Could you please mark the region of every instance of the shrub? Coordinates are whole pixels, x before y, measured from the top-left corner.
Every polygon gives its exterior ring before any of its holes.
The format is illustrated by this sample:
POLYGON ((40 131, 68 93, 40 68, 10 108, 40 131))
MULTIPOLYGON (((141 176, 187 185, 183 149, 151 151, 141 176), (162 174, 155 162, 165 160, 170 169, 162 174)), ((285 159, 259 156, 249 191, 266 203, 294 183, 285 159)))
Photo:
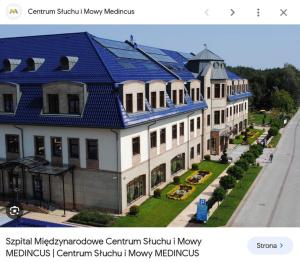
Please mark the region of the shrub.
POLYGON ((226 147, 225 147, 222 154, 220 162, 224 164, 227 164, 228 162, 228 158, 227 151, 226 147))
POLYGON ((229 141, 230 144, 233 144, 234 143, 234 139, 232 138, 230 138, 229 141))
POLYGON ((211 209, 214 204, 215 204, 216 200, 214 197, 210 197, 212 198, 209 198, 206 202, 208 209, 208 210, 211 209))
POLYGON ((226 176, 221 177, 220 181, 219 182, 220 184, 225 190, 234 188, 236 184, 236 180, 235 177, 234 177, 230 175, 226 176))
POLYGON ((198 164, 194 163, 193 165, 192 163, 192 169, 194 170, 198 170, 198 164))
POLYGON ((270 136, 276 136, 277 135, 279 131, 278 127, 273 126, 269 129, 268 134, 270 136))
POLYGON ((174 184, 178 185, 180 182, 180 177, 179 176, 175 176, 173 179, 174 184))
POLYGON ((134 205, 130 207, 129 214, 133 216, 136 216, 139 212, 139 206, 135 205, 134 205))
POLYGON ((249 152, 244 153, 241 157, 242 160, 246 160, 249 164, 254 164, 256 159, 256 154, 255 156, 252 152, 248 151, 249 152))
POLYGON ((274 117, 276 118, 272 118, 271 121, 271 127, 277 127, 279 130, 282 126, 283 128, 283 120, 278 117, 274 117))
POLYGON ((251 145, 249 151, 251 152, 255 152, 253 153, 258 152, 259 154, 258 156, 262 154, 263 152, 263 146, 259 144, 253 144, 255 145, 251 145))
POLYGON ((160 198, 161 196, 161 189, 155 189, 154 192, 154 197, 156 198, 160 198))
POLYGON ((240 167, 235 165, 230 167, 229 167, 227 171, 227 174, 234 177, 238 180, 240 180, 243 176, 244 170, 240 167))
POLYGON ((241 167, 244 171, 248 170, 249 166, 248 162, 245 160, 241 159, 239 160, 234 164, 237 166, 241 167))
POLYGON ((214 200, 219 202, 221 201, 225 198, 226 194, 226 190, 222 187, 219 187, 215 189, 213 193, 213 198, 216 199, 214 200))
POLYGON ((69 220, 71 221, 69 222, 73 222, 88 225, 102 227, 110 226, 114 221, 114 217, 112 215, 93 210, 84 210, 77 214, 69 220))
POLYGON ((252 123, 249 127, 250 129, 254 129, 254 125, 252 123))
POLYGON ((211 159, 211 156, 209 155, 204 155, 204 159, 208 161, 212 160, 211 159))

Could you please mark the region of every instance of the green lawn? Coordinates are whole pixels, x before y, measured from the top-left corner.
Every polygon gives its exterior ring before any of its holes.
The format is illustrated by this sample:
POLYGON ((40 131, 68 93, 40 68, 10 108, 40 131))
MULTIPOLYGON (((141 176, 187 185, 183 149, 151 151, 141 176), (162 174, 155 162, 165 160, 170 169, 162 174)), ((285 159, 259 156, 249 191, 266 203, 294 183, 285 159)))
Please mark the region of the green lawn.
MULTIPOLYGON (((223 172, 228 165, 212 161, 204 161, 199 164, 199 169, 208 170, 214 174, 202 184, 196 185, 195 191, 185 200, 180 201, 168 199, 166 195, 175 185, 172 183, 168 184, 162 191, 162 197, 159 199, 152 197, 145 201, 140 207, 140 213, 136 216, 127 216, 118 218, 114 226, 119 227, 165 227, 194 199, 214 180, 223 172)), ((188 171, 181 176, 181 183, 185 183, 185 179, 194 171, 188 171)))
MULTIPOLYGON (((249 137, 248 140, 248 144, 251 144, 259 137, 263 134, 264 130, 260 129, 252 129, 252 130, 257 132, 253 137, 249 137)), ((242 135, 240 135, 236 138, 234 138, 233 143, 234 144, 242 144, 244 136, 242 135)))
POLYGON ((208 227, 212 227, 225 226, 232 215, 249 189, 252 184, 258 175, 262 167, 253 166, 255 167, 250 167, 248 171, 247 171, 242 179, 230 193, 215 211, 206 224, 202 224, 201 226, 208 227))
POLYGON ((263 125, 263 122, 264 114, 266 114, 265 124, 269 124, 271 119, 270 114, 266 113, 258 112, 250 112, 249 115, 249 124, 255 123, 253 124, 258 125, 263 125))
POLYGON ((269 144, 269 146, 274 147, 276 147, 281 137, 281 135, 279 132, 277 135, 273 137, 269 144))

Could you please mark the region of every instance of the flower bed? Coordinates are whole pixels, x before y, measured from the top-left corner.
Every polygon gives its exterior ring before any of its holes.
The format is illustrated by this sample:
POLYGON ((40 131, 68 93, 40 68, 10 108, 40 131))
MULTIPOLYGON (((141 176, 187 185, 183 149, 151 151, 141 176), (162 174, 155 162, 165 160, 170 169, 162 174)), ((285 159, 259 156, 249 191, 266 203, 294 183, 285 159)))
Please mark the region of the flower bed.
POLYGON ((195 185, 203 183, 213 174, 209 171, 205 170, 199 170, 197 171, 196 171, 186 178, 186 182, 190 184, 195 185))
POLYGON ((195 187, 191 185, 182 185, 182 184, 177 186, 167 193, 167 197, 171 199, 178 200, 183 200, 187 198, 192 194, 195 189, 195 187))

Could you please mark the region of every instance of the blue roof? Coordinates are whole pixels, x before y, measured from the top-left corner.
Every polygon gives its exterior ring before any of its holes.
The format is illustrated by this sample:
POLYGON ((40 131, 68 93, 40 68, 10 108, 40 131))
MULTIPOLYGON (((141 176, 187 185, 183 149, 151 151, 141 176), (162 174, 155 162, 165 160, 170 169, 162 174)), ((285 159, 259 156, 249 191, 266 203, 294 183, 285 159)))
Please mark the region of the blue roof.
POLYGON ((159 80, 170 81, 176 79, 187 81, 195 78, 193 74, 185 68, 185 64, 188 60, 187 55, 174 51, 145 46, 140 46, 144 51, 139 50, 139 46, 134 46, 129 43, 99 38, 85 32, 77 33, 9 38, 0 38, 0 61, 9 58, 22 60, 21 64, 12 72, 0 72, 0 82, 12 82, 20 85, 22 95, 15 115, 0 114, 0 123, 32 125, 69 126, 107 128, 124 128, 150 121, 179 114, 202 109, 208 107, 205 101, 193 102, 186 96, 186 105, 174 106, 167 97, 168 108, 159 110, 153 110, 147 106, 148 111, 136 114, 127 114, 123 108, 117 88, 117 84, 129 80, 138 80, 146 82, 152 80, 159 80), (79 81, 87 84, 87 88, 89 93, 84 112, 82 116, 70 116, 66 115, 52 116, 42 114, 42 84, 56 81, 79 81), (61 56, 71 56, 78 57, 78 61, 72 69, 68 71, 59 70, 59 64, 61 56), (42 58, 46 60, 37 71, 33 72, 26 70, 28 58, 42 58))
POLYGON ((45 83, 59 80, 78 81, 89 83, 90 82, 111 83, 112 79, 109 73, 106 69, 103 62, 99 58, 98 54, 92 44, 87 33, 72 33, 68 34, 62 34, 24 37, 8 38, 4 38, 0 39, 0 62, 7 58, 13 58, 22 60, 21 64, 12 72, 6 73, 0 73, 0 82, 7 82, 5 81, 15 82, 20 84, 25 83, 45 83), (77 63, 71 71, 66 71, 58 70, 59 63, 61 56, 75 56, 79 58, 77 63), (45 58, 44 64, 35 72, 29 72, 25 70, 27 66, 26 60, 31 57, 45 58))
POLYGON ((241 80, 242 78, 236 74, 228 70, 226 70, 227 74, 229 79, 234 80, 241 80))

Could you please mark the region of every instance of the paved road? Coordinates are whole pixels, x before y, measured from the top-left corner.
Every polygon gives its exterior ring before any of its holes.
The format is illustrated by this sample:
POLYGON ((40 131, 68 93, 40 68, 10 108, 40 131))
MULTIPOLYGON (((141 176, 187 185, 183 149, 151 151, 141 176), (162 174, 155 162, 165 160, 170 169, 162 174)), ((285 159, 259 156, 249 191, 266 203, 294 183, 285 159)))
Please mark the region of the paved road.
POLYGON ((227 226, 246 227, 287 227, 300 226, 300 138, 300 110, 284 129, 282 137, 276 150, 275 150, 273 162, 265 165, 263 170, 255 182, 249 193, 229 222, 227 226))

